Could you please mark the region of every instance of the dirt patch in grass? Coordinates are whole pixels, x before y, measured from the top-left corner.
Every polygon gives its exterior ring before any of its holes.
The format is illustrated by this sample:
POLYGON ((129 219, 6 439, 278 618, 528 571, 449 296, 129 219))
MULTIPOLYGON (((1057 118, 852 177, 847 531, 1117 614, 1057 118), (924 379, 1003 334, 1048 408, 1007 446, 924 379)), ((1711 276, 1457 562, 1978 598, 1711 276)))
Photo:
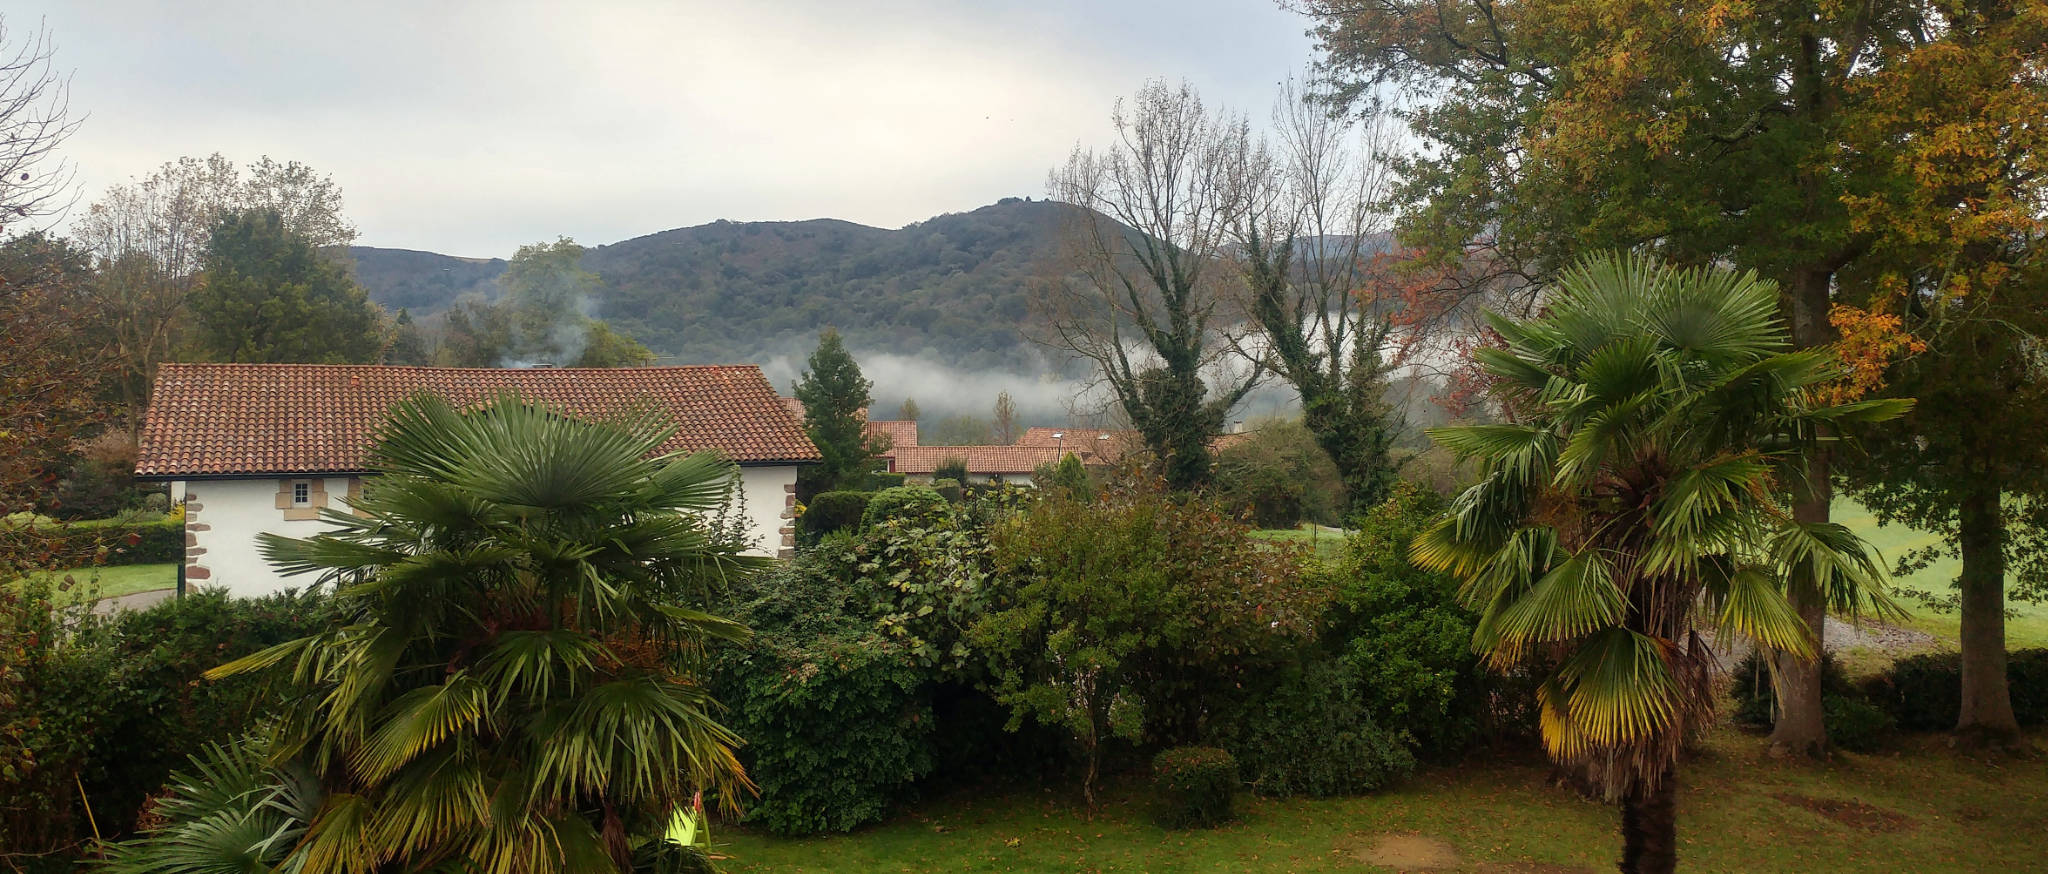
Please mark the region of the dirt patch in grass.
POLYGON ((1443 841, 1415 834, 1385 834, 1377 836, 1354 835, 1346 838, 1344 848, 1357 860, 1369 864, 1406 872, 1449 871, 1461 866, 1461 860, 1455 849, 1443 841))
POLYGON ((1902 814, 1859 802, 1819 798, 1789 793, 1772 793, 1771 797, 1783 803, 1804 808, 1831 820, 1851 827, 1874 832, 1886 833, 1902 831, 1914 826, 1914 820, 1902 814))

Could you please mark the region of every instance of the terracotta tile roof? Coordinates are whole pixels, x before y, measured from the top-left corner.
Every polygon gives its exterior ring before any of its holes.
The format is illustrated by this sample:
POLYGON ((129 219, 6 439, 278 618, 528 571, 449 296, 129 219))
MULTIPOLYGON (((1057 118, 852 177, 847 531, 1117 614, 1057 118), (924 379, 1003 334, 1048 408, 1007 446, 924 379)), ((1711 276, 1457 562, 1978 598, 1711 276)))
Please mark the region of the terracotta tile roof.
POLYGON ((926 446, 897 449, 885 454, 891 461, 891 472, 926 476, 936 471, 938 466, 950 460, 964 460, 970 474, 1028 475, 1040 465, 1059 461, 1062 451, 1053 447, 984 446, 926 446))
POLYGON ((1035 426, 1027 429, 1017 442, 1017 446, 1060 447, 1081 453, 1084 461, 1093 464, 1114 464, 1126 454, 1142 447, 1142 440, 1135 430, 1119 429, 1066 428, 1035 426), (1053 434, 1062 434, 1064 438, 1055 438, 1053 434))
POLYGON ((365 455, 390 406, 424 390, 460 404, 476 403, 506 391, 583 416, 604 416, 649 402, 674 411, 679 431, 664 450, 719 450, 738 463, 793 463, 819 460, 819 453, 758 368, 750 365, 600 369, 473 369, 337 365, 172 363, 160 367, 140 440, 137 477, 160 479, 248 474, 357 472, 365 470, 365 455))
POLYGON ((901 448, 918 447, 917 422, 910 420, 870 420, 864 423, 866 432, 870 435, 881 435, 889 437, 892 447, 901 448))

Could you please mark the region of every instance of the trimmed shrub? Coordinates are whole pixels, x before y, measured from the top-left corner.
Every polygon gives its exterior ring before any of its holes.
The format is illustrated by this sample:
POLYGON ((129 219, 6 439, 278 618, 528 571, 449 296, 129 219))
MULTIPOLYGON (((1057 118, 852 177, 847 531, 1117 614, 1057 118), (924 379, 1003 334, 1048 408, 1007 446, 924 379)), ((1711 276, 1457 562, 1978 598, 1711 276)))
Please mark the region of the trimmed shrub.
POLYGON ((1879 751, 1897 731, 1897 722, 1888 712, 1861 697, 1845 695, 1824 695, 1822 700, 1824 718, 1830 741, 1840 748, 1854 752, 1869 753, 1879 751))
POLYGON ((950 503, 934 489, 920 485, 908 485, 884 490, 875 494, 869 501, 862 517, 862 527, 871 527, 885 519, 902 519, 915 526, 924 527, 951 515, 950 503))
POLYGON ((959 503, 965 498, 966 492, 961 479, 946 478, 933 481, 933 489, 950 503, 959 503))
POLYGON ((831 491, 817 494, 806 504, 800 520, 800 528, 807 544, 815 543, 825 535, 836 531, 850 531, 859 527, 872 495, 866 492, 842 491, 831 491))
POLYGON ((182 562, 185 544, 184 516, 180 511, 157 518, 134 521, 122 517, 73 523, 66 526, 66 538, 75 550, 105 549, 105 565, 122 565, 182 562))
POLYGON ((2011 699, 2017 721, 2024 725, 2048 724, 2048 648, 2032 648, 2008 652, 2008 676, 2011 699))
POLYGON ((1918 654, 1899 659, 1885 672, 1864 682, 1861 687, 1870 699, 1893 716, 1901 729, 1912 731, 1946 731, 1954 728, 1960 715, 1960 655, 1952 652, 1918 654))
POLYGON ((1321 797, 1361 794, 1377 790, 1413 771, 1415 761, 1404 736, 1376 725, 1365 710, 1349 672, 1333 661, 1316 661, 1300 669, 1252 704, 1229 745, 1254 793, 1275 797, 1304 796, 1321 797))
POLYGON ((1163 751, 1154 758, 1155 820, 1167 829, 1210 828, 1234 819, 1233 798, 1240 785, 1237 763, 1227 751, 1210 747, 1178 747, 1163 751))

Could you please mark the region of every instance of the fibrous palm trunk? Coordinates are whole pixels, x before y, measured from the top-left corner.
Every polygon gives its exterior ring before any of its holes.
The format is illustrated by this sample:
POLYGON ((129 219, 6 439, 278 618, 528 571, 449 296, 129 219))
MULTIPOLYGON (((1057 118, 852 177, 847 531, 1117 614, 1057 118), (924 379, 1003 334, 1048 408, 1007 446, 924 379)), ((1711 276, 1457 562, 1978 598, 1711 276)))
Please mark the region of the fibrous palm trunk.
POLYGON ((2016 743, 2020 735, 2009 693, 2004 623, 2005 529, 1998 490, 1985 488, 1967 495, 1960 508, 1959 545, 1963 564, 1959 580, 1961 640, 1961 705, 1956 734, 1958 742, 1970 746, 2002 746, 2016 743))
POLYGON ((1623 857, 1617 869, 1625 874, 1671 874, 1676 868, 1676 787, 1675 768, 1668 768, 1648 789, 1641 783, 1624 798, 1622 811, 1623 857))

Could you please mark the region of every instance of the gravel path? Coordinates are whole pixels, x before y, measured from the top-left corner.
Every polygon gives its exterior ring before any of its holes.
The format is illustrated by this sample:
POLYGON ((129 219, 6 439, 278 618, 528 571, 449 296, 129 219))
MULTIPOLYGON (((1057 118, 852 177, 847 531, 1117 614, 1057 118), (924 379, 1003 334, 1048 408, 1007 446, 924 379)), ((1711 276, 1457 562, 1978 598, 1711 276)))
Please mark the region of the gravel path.
POLYGON ((121 610, 142 610, 176 596, 176 588, 166 588, 133 593, 102 599, 94 606, 94 612, 101 614, 109 614, 121 610))
MULTIPOLYGON (((1837 653, 1858 649, 1870 649, 1892 658, 1935 649, 1940 639, 1924 631, 1901 628, 1871 621, 1856 624, 1831 616, 1826 618, 1822 644, 1826 650, 1837 653)), ((1724 666, 1732 665, 1746 656, 1753 647, 1746 639, 1735 639, 1725 650, 1717 645, 1715 649, 1724 666)), ((1712 641, 1712 632, 1705 632, 1706 636, 1712 641)))

